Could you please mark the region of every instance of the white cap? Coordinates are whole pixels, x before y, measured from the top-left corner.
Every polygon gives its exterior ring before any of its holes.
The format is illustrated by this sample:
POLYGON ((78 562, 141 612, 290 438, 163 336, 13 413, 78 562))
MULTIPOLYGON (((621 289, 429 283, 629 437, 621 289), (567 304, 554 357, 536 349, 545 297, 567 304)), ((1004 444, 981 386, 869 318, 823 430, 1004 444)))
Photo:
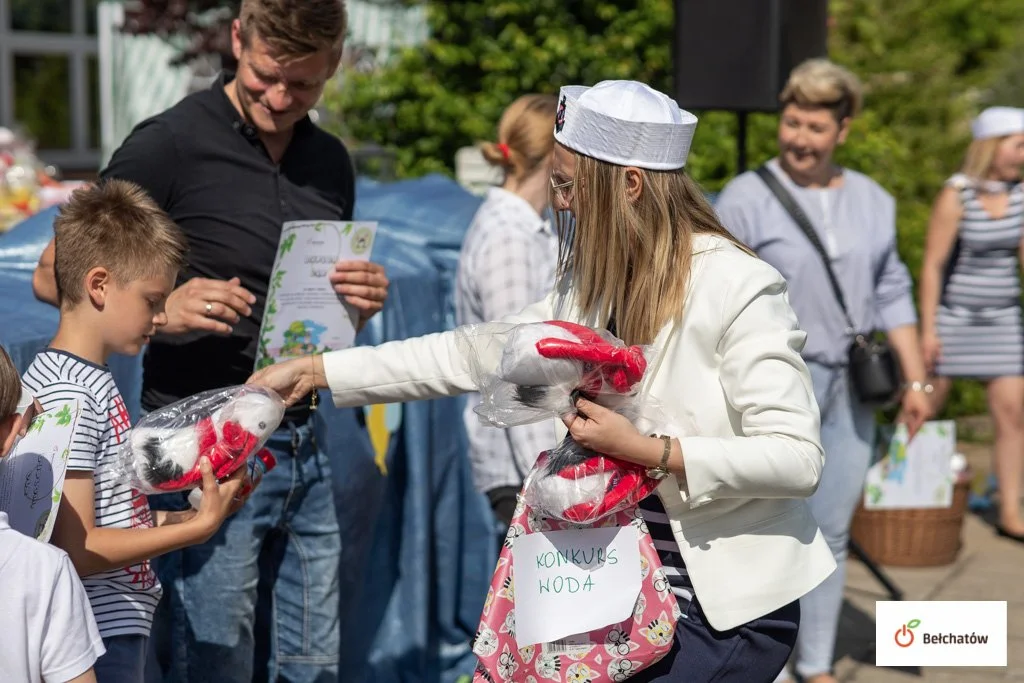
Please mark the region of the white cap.
POLYGON ((972 135, 975 140, 1000 137, 1024 133, 1024 109, 1000 106, 986 108, 972 121, 972 135))
POLYGON ((636 81, 611 80, 600 82, 593 86, 565 86, 561 88, 555 126, 555 139, 564 146, 577 152, 612 164, 656 170, 671 170, 684 168, 698 120, 693 114, 679 108, 675 101, 662 93, 636 81))

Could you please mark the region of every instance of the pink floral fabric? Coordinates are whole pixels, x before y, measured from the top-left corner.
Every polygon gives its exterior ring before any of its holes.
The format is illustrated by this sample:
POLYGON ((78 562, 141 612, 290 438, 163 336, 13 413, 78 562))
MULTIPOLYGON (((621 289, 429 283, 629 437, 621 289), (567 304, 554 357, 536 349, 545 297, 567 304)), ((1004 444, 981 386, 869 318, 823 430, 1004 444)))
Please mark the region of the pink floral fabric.
POLYGON ((515 682, 520 683, 596 683, 624 681, 662 659, 671 649, 677 621, 681 615, 677 600, 672 593, 646 524, 636 506, 617 512, 591 524, 576 524, 546 517, 526 505, 521 496, 497 564, 487 596, 473 649, 478 658, 473 683, 515 682), (525 534, 544 531, 632 525, 639 531, 642 585, 632 617, 622 622, 562 641, 519 648, 515 639, 514 568, 512 564, 512 549, 517 539, 525 534))

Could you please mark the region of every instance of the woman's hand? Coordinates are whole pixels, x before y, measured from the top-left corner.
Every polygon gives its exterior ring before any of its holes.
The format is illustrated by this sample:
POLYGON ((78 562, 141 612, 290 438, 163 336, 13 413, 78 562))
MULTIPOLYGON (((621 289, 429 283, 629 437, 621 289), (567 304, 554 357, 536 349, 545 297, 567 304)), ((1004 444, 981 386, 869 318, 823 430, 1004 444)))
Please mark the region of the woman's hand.
POLYGON ((259 370, 248 379, 247 384, 259 385, 271 389, 280 395, 288 407, 293 405, 317 388, 327 388, 321 354, 279 362, 259 370))
POLYGON ((933 332, 924 332, 922 335, 921 346, 923 358, 928 374, 933 375, 937 364, 941 357, 942 345, 938 336, 933 332))
POLYGON ((577 414, 563 416, 563 421, 575 441, 582 446, 596 452, 627 461, 648 464, 638 455, 644 451, 640 444, 647 440, 626 417, 588 400, 581 398, 576 401, 577 414))
POLYGON ((934 406, 928 396, 922 391, 906 390, 902 398, 902 407, 896 420, 906 424, 908 431, 908 436, 911 440, 924 423, 931 418, 934 412, 934 406))
MULTIPOLYGON (((889 340, 899 359, 903 375, 908 383, 919 383, 924 386, 928 374, 924 352, 924 345, 918 333, 916 325, 908 324, 888 330, 889 340)), ((904 392, 902 399, 902 408, 897 420, 906 424, 911 439, 925 422, 929 420, 935 411, 932 401, 923 391, 908 390, 904 392)))

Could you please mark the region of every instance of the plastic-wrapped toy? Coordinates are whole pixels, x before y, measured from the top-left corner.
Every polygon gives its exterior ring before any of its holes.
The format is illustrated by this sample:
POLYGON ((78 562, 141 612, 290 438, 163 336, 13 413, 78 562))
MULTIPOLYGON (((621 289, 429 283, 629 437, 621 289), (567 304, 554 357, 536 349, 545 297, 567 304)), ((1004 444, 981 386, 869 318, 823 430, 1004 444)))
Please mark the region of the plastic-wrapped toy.
MULTIPOLYGON (((628 346, 609 333, 563 320, 517 325, 505 333, 496 333, 497 327, 486 325, 462 330, 466 339, 479 334, 493 334, 502 349, 492 371, 485 368, 489 342, 465 345, 465 349, 483 349, 470 357, 482 399, 475 411, 488 423, 503 427, 556 417, 575 412, 575 401, 580 395, 636 421, 643 409, 636 392, 646 370, 650 348, 628 346)), ((644 467, 605 456, 582 447, 568 434, 562 442, 540 455, 537 466, 528 478, 522 494, 526 504, 552 517, 576 523, 587 523, 634 505, 654 491, 659 482, 649 477, 644 467)))
MULTIPOLYGON (((623 681, 652 666, 671 650, 679 611, 653 541, 637 504, 658 486, 659 480, 647 476, 646 468, 587 450, 567 434, 563 441, 541 454, 527 477, 497 563, 473 647, 478 660, 473 683, 552 681, 559 683, 599 680, 623 681), (621 621, 558 642, 520 643, 516 635, 516 582, 514 549, 517 541, 530 534, 594 527, 632 525, 637 530, 641 583, 632 614, 621 621)), ((657 407, 639 391, 653 354, 651 348, 627 345, 609 333, 562 321, 510 325, 490 323, 459 329, 459 345, 482 398, 476 412, 490 425, 506 427, 574 413, 579 395, 629 418, 643 432, 664 421, 657 407)))
POLYGON ((219 479, 228 476, 244 464, 249 456, 257 453, 277 428, 284 416, 285 404, 275 392, 262 387, 245 385, 206 392, 187 398, 144 416, 130 432, 129 437, 121 447, 120 462, 123 470, 136 488, 144 493, 151 494, 188 490, 202 485, 200 459, 205 456, 210 459, 214 475, 219 479))

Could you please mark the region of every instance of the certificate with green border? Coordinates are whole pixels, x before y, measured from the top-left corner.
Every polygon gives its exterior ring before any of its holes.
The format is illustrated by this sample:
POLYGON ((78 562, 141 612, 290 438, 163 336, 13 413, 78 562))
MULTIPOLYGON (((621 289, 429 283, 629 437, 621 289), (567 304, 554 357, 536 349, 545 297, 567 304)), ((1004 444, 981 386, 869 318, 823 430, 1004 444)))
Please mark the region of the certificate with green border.
POLYGON ((329 278, 339 260, 369 260, 377 228, 377 222, 326 221, 291 221, 284 224, 269 285, 266 305, 260 331, 255 369, 270 365, 280 360, 346 348, 353 345, 356 333, 357 313, 334 290, 329 278))

